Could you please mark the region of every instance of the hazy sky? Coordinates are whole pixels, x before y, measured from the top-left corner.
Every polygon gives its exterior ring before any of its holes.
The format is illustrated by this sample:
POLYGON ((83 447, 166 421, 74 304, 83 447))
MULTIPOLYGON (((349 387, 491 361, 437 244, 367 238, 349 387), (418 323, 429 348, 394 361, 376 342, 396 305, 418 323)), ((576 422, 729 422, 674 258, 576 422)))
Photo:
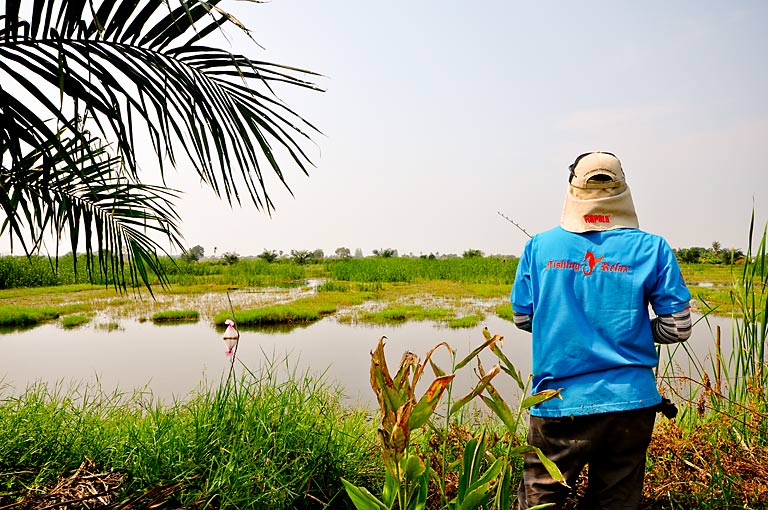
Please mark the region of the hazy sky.
POLYGON ((674 248, 696 246, 746 247, 749 218, 754 205, 760 230, 765 224, 768 208, 768 1, 603 1, 558 2, 397 0, 386 2, 335 0, 274 0, 264 5, 228 1, 221 4, 246 24, 262 47, 237 43, 231 50, 261 59, 310 69, 325 75, 316 81, 326 92, 278 89, 282 99, 323 131, 310 151, 316 166, 308 178, 290 166, 286 176, 295 198, 276 185, 271 188, 276 210, 271 217, 250 207, 231 208, 187 178, 170 181, 187 192, 179 204, 187 245, 202 245, 208 255, 230 251, 253 256, 264 250, 323 249, 328 256, 338 247, 361 248, 367 256, 375 248, 395 248, 400 254, 457 253, 473 248, 489 254, 519 254, 527 238, 497 214, 499 210, 535 233, 558 225, 567 183, 567 165, 583 151, 604 150, 616 153, 623 162, 642 229, 663 235, 674 248))

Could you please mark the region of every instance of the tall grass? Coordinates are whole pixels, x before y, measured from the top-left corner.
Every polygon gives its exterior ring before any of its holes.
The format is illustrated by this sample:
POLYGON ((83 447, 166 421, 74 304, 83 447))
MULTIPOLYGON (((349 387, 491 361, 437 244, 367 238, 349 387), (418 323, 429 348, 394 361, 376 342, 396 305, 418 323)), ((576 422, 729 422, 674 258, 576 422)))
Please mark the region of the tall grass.
MULTIPOLYGON (((669 508, 767 508, 768 496, 764 483, 768 476, 768 363, 766 355, 768 304, 768 261, 766 254, 767 223, 756 247, 753 243, 754 214, 749 227, 749 249, 743 266, 733 266, 728 292, 730 299, 731 328, 728 332, 710 326, 708 314, 714 310, 708 309, 703 318, 695 327, 711 327, 714 341, 708 357, 701 359, 683 344, 677 347, 686 351, 689 367, 688 372, 681 372, 673 361, 668 361, 659 368, 663 390, 677 396, 682 409, 677 426, 662 427, 663 441, 652 447, 652 477, 662 479, 664 484, 676 484, 680 489, 664 496, 669 500, 669 508)), ((668 352, 667 360, 671 360, 674 352, 668 352)))
POLYGON ((432 259, 398 258, 374 258, 346 259, 326 262, 327 270, 333 279, 344 281, 365 282, 413 282, 419 280, 449 280, 466 283, 480 283, 509 284, 513 282, 518 260, 492 257, 472 257, 467 258, 432 259))
MULTIPOLYGON (((209 284, 247 286, 274 286, 306 278, 306 267, 284 262, 278 263, 269 263, 261 259, 240 260, 237 264, 229 265, 217 260, 211 261, 191 262, 163 257, 160 262, 167 273, 170 285, 186 285, 209 284)), ((91 263, 93 270, 90 276, 87 271, 88 259, 83 255, 78 256, 76 264, 72 254, 67 254, 57 260, 42 256, 26 257, 5 256, 0 258, 0 289, 65 285, 81 283, 92 283, 100 285, 112 285, 111 275, 102 274, 99 268, 97 258, 93 257, 91 263)), ((152 274, 149 281, 154 285, 160 283, 152 274)))
MULTIPOLYGON (((78 276, 75 275, 74 260, 71 255, 65 255, 57 261, 40 256, 26 257, 5 256, 0 258, 0 289, 62 285, 91 282, 88 277, 85 270, 85 257, 78 257, 78 276)), ((97 270, 93 278, 95 284, 104 282, 97 270)))
POLYGON ((214 284, 256 287, 267 286, 274 286, 306 278, 306 267, 284 262, 269 263, 262 259, 241 259, 237 264, 229 265, 219 260, 194 262, 165 259, 163 265, 169 275, 169 280, 172 285, 188 285, 205 283, 214 284))
POLYGON ((17 397, 2 397, 0 407, 0 506, 48 490, 60 476, 74 469, 86 458, 92 459, 100 469, 124 473, 123 499, 174 483, 181 484, 166 498, 177 506, 206 508, 271 509, 345 507, 341 492, 341 476, 368 483, 379 479, 370 454, 376 435, 366 413, 343 406, 339 390, 321 377, 290 371, 286 365, 272 361, 257 373, 249 373, 215 390, 202 389, 185 401, 166 406, 143 394, 105 394, 91 387, 33 386, 17 397))

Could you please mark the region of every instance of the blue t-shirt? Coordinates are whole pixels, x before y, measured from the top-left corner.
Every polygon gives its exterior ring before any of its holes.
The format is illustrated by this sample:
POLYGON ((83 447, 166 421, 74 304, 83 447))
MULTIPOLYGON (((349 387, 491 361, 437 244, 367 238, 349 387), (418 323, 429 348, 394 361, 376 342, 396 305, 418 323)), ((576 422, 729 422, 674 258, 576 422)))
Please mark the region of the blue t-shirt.
POLYGON ((573 233, 558 227, 535 236, 527 243, 520 259, 511 295, 513 311, 532 315, 533 393, 548 389, 562 389, 562 400, 555 398, 533 407, 530 414, 542 417, 584 415, 649 407, 661 402, 653 371, 658 361, 651 330, 648 308, 650 304, 656 314, 669 314, 687 309, 691 297, 683 279, 674 253, 663 238, 635 229, 617 229, 599 232, 573 233))

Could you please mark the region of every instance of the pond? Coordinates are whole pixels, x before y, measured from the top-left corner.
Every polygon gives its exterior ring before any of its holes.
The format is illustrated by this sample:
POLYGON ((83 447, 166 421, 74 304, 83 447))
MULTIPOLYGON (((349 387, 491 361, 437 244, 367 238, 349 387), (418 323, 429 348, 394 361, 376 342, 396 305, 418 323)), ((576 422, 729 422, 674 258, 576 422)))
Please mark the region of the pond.
MULTIPOLYGON (((230 371, 231 357, 227 356, 221 330, 213 327, 208 321, 162 326, 129 318, 120 320, 109 329, 105 318, 74 329, 65 329, 56 324, 47 324, 30 329, 0 334, 0 395, 17 394, 36 381, 67 386, 71 384, 98 386, 102 391, 145 391, 164 402, 182 399, 201 387, 215 387, 230 371)), ((380 336, 386 336, 385 350, 390 370, 395 370, 403 352, 410 350, 423 359, 427 351, 439 342, 446 342, 456 349, 457 362, 483 342, 482 327, 486 325, 491 333, 505 336, 503 350, 525 378, 531 372, 530 335, 517 329, 511 322, 489 315, 478 327, 465 329, 452 329, 429 322, 409 322, 402 325, 350 325, 329 317, 306 327, 295 328, 286 332, 242 330, 236 354, 235 375, 247 369, 256 372, 268 366, 283 376, 288 372, 322 375, 326 381, 339 385, 350 405, 375 406, 375 399, 369 384, 370 351, 374 349, 380 336)), ((713 333, 715 325, 721 325, 724 346, 730 334, 730 319, 709 317, 711 326, 700 320, 688 345, 702 359, 714 350, 713 333)), ((456 381, 455 394, 465 394, 477 378, 466 367, 456 381)), ((439 349, 433 358, 442 369, 448 371, 452 365, 446 349, 439 349)), ((511 380, 506 376, 496 385, 501 391, 519 393, 511 380)), ((680 348, 675 356, 683 371, 689 371, 686 355, 680 348)), ((494 356, 481 357, 486 370, 494 364, 494 356)), ((432 372, 428 368, 423 380, 431 380, 432 372)))

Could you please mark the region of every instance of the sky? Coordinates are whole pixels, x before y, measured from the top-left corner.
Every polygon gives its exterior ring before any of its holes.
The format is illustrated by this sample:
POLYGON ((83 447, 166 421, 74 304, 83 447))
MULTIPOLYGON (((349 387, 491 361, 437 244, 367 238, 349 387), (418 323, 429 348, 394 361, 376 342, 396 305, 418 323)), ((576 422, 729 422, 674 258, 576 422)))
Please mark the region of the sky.
POLYGON ((374 249, 393 248, 401 254, 460 254, 471 248, 490 254, 520 255, 527 237, 497 213, 501 212, 535 234, 559 224, 570 163, 583 151, 613 151, 622 161, 642 229, 664 236, 673 248, 713 245, 746 249, 751 211, 761 232, 768 214, 768 1, 683 0, 554 2, 393 0, 388 2, 336 0, 273 0, 268 3, 224 2, 220 5, 248 26, 261 47, 233 35, 231 51, 318 72, 323 93, 287 87, 275 89, 281 99, 322 131, 307 148, 315 166, 306 176, 286 162, 286 178, 293 195, 271 180, 270 192, 276 207, 271 216, 248 205, 231 207, 200 186, 189 169, 181 168, 168 181, 185 192, 177 204, 187 246, 203 245, 207 256, 231 251, 247 257, 264 251, 321 250, 331 256, 340 246, 369 255, 374 249))

